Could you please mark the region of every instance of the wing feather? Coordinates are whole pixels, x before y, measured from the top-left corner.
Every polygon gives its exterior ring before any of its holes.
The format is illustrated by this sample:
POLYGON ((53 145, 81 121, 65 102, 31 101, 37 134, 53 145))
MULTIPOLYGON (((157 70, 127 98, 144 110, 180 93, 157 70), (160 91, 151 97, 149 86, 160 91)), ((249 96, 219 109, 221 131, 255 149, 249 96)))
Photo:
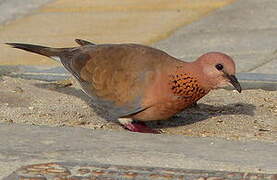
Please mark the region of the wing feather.
POLYGON ((141 104, 142 102, 146 88, 150 85, 156 70, 159 64, 163 63, 163 61, 157 57, 166 54, 158 50, 144 46, 138 45, 124 44, 126 45, 105 45, 83 46, 71 51, 75 51, 73 56, 69 59, 66 57, 62 58, 62 64, 77 78, 83 89, 96 103, 106 108, 116 116, 120 117, 136 113, 148 108, 148 105, 141 104))

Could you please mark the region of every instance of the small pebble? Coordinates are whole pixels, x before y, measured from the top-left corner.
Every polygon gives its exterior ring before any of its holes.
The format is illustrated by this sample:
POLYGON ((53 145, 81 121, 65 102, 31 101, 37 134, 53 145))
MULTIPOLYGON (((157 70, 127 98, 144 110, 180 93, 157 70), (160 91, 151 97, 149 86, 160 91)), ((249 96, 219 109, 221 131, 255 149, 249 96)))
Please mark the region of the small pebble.
POLYGON ((28 109, 33 110, 35 108, 31 106, 29 107, 28 108, 28 109))

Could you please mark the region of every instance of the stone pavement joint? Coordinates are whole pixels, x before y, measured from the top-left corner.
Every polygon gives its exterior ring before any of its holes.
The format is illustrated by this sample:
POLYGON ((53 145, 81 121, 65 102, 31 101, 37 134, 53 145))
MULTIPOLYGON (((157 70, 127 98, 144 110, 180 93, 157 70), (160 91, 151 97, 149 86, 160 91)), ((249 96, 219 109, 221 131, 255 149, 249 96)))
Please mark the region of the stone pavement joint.
POLYGON ((55 163, 35 164, 22 167, 7 177, 2 180, 13 180, 17 179, 24 180, 49 180, 53 179, 58 180, 79 180, 84 179, 88 180, 101 179, 110 179, 117 180, 115 179, 129 180, 133 179, 156 180, 164 179, 171 180, 179 179, 194 180, 239 180, 243 179, 268 180, 277 180, 277 174, 248 173, 237 172, 217 171, 193 170, 167 168, 147 167, 122 166, 118 165, 110 165, 94 163, 73 163, 68 162, 64 163, 55 163))
POLYGON ((276 49, 273 53, 266 57, 262 60, 261 59, 261 63, 256 65, 256 66, 249 68, 247 71, 251 72, 252 70, 252 72, 258 69, 259 68, 260 68, 267 65, 268 64, 273 63, 271 62, 276 61, 277 57, 277 51, 276 49))

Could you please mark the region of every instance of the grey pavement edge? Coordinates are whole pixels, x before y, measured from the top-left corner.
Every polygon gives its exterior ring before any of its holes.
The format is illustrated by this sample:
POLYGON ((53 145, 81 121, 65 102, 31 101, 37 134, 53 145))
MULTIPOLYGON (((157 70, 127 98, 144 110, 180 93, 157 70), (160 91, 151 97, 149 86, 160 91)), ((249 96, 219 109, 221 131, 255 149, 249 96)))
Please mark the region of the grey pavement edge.
POLYGON ((14 19, 25 15, 30 13, 31 11, 36 9, 41 6, 53 0, 0 0, 0 24, 3 24, 14 19))
POLYGON ((0 178, 8 176, 14 171, 22 166, 41 163, 60 162, 73 162, 77 163, 88 162, 103 163, 113 165, 148 167, 175 168, 201 170, 231 171, 238 172, 265 173, 277 173, 277 143, 250 141, 230 141, 217 138, 198 138, 182 136, 177 136, 146 134, 126 132, 94 130, 79 128, 73 128, 67 127, 57 128, 42 126, 37 127, 28 125, 10 124, 1 123, 0 126, 0 178))

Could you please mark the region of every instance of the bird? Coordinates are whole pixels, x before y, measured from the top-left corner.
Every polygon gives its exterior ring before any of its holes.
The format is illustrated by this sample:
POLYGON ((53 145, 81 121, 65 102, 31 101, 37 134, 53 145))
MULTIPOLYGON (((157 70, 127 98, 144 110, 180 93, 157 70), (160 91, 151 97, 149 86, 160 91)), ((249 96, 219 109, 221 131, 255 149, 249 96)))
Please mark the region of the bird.
POLYGON ((97 44, 81 39, 75 39, 78 46, 67 48, 55 48, 38 45, 19 43, 5 43, 12 47, 38 54, 45 56, 60 62, 77 80, 84 92, 97 104, 108 111, 112 116, 116 117, 118 121, 123 127, 132 132, 149 133, 162 133, 158 130, 152 129, 144 123, 148 121, 165 120, 184 110, 206 95, 212 90, 226 86, 231 84, 240 94, 242 90, 239 82, 235 75, 236 69, 234 60, 226 54, 219 52, 209 52, 202 55, 192 62, 186 62, 176 58, 161 50, 149 46, 131 43, 113 44, 97 44))

